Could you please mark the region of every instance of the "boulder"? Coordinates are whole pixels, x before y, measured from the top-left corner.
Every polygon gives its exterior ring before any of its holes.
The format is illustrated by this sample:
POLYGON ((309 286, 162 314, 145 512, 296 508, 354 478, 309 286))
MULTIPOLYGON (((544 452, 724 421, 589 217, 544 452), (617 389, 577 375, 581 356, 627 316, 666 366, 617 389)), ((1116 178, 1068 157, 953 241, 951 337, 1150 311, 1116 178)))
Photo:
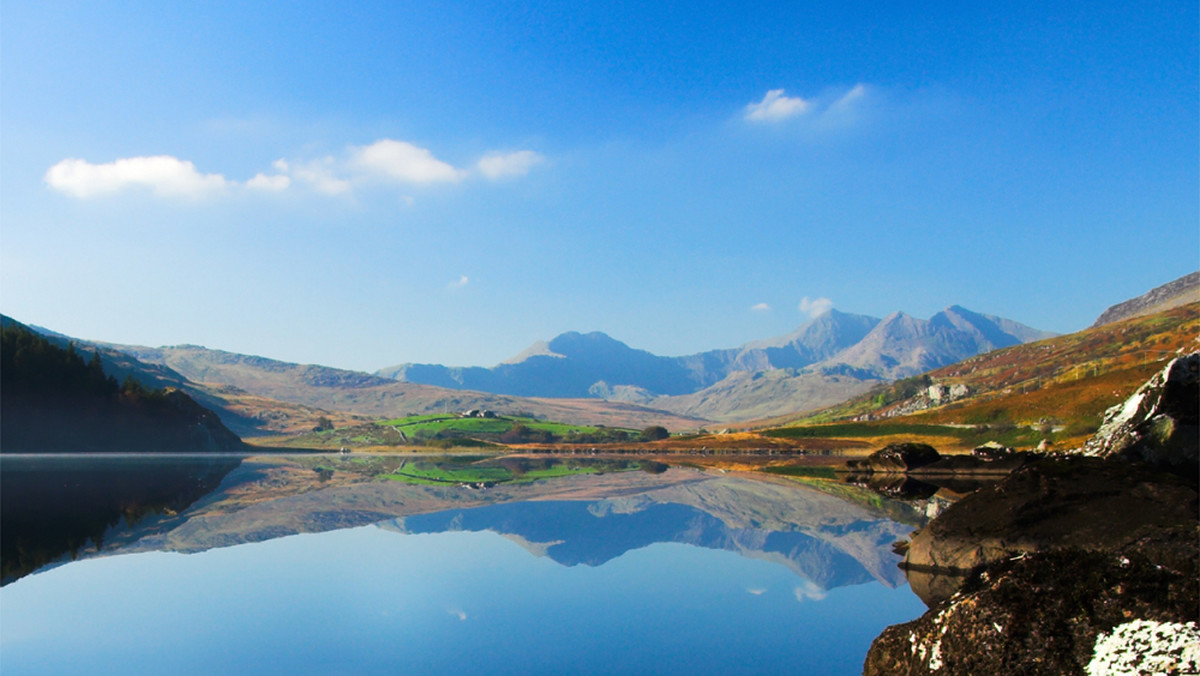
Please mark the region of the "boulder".
POLYGON ((926 444, 910 443, 889 444, 884 448, 873 453, 863 460, 847 461, 847 467, 858 472, 897 473, 905 473, 911 470, 925 466, 937 461, 941 456, 934 448, 926 444))
POLYGON ((1109 409, 1098 432, 1080 451, 1083 455, 1107 458, 1119 458, 1142 462, 1195 479, 1200 470, 1198 455, 1200 451, 1200 353, 1193 353, 1175 359, 1143 385, 1123 403, 1109 409))
POLYGON ((1012 448, 1006 446, 994 441, 990 441, 973 449, 972 456, 986 461, 1008 458, 1017 452, 1012 448))
POLYGON ((1178 476, 1094 458, 1068 458, 1039 461, 1022 468, 994 485, 982 488, 952 505, 912 538, 903 566, 914 569, 960 572, 1023 553, 1070 548, 1089 550, 1115 549, 1151 530, 1196 523, 1200 503, 1195 486, 1178 476))
POLYGON ((942 475, 968 477, 989 477, 996 478, 1006 475, 1040 456, 1030 452, 1015 452, 1002 456, 988 457, 977 455, 949 455, 943 456, 934 462, 911 470, 911 475, 923 477, 942 475))

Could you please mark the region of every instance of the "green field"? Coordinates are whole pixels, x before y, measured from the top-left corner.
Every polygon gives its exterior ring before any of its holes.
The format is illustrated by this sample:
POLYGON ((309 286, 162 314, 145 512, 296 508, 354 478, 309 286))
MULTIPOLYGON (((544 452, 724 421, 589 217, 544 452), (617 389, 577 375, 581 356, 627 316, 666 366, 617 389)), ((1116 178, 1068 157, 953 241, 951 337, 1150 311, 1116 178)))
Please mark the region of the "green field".
POLYGON ((628 441, 639 433, 635 430, 576 425, 538 420, 532 418, 500 416, 490 418, 482 417, 466 417, 455 414, 430 414, 388 420, 379 424, 392 428, 411 442, 468 438, 509 443, 551 443, 560 441, 582 443, 600 443, 614 441, 628 441))
POLYGON ((405 461, 380 476, 386 479, 419 485, 442 485, 524 483, 567 476, 644 469, 643 463, 635 461, 574 459, 570 460, 515 458, 489 458, 484 460, 462 459, 416 460, 405 461))

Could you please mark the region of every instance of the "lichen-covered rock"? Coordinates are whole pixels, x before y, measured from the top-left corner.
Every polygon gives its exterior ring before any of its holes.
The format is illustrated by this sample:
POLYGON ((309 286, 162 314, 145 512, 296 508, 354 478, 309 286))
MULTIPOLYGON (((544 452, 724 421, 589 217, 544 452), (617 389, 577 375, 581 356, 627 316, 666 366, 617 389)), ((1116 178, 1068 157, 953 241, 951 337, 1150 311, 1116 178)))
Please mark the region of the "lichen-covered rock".
POLYGON ((1017 471, 996 484, 981 489, 956 502, 912 538, 904 563, 908 568, 964 572, 979 566, 1022 553, 1067 548, 1103 550, 1124 546, 1149 530, 1196 523, 1200 502, 1195 486, 1178 476, 1094 458, 1071 458, 1039 461, 1017 471))
POLYGON ((1102 633, 1095 643, 1092 658, 1086 668, 1087 676, 1107 676, 1121 674, 1200 674, 1200 633, 1195 622, 1157 622, 1146 620, 1135 620, 1118 626, 1111 633, 1102 633))
POLYGON ((1109 409, 1098 432, 1081 450, 1084 455, 1108 458, 1117 457, 1144 462, 1157 467, 1195 478, 1200 467, 1200 352, 1173 359, 1166 367, 1143 385, 1123 403, 1109 409))
MULTIPOLYGON (((972 572, 962 590, 912 622, 890 627, 873 642, 864 664, 864 675, 883 676, 970 674, 976 676, 1023 674, 1085 674, 1096 658, 1098 643, 1132 620, 1179 623, 1194 622, 1200 605, 1197 531, 1193 528, 1160 533, 1111 552, 1064 550, 1025 555, 1002 560, 972 572)), ((1165 641, 1159 646, 1167 656, 1175 652, 1165 641)), ((1100 655, 1112 650, 1106 641, 1099 644, 1100 655)))

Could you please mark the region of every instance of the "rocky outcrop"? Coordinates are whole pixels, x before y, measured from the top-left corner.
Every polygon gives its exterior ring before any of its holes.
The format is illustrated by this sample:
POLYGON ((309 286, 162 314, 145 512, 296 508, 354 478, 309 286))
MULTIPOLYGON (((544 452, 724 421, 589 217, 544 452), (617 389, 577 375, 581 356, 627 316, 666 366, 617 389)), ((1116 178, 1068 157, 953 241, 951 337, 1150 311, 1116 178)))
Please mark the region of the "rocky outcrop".
POLYGON ((1109 409, 1097 434, 1081 450, 1084 455, 1106 458, 1120 458, 1142 462, 1194 478, 1200 470, 1198 455, 1200 448, 1200 352, 1175 359, 1142 386, 1122 404, 1109 409))
MULTIPOLYGON (((1110 410, 1099 433, 1081 451, 1034 460, 993 486, 980 489, 952 505, 910 540, 904 562, 912 587, 931 608, 922 618, 887 629, 873 644, 863 669, 866 674, 979 674, 1194 673, 1200 646, 1177 640, 1180 632, 1195 634, 1200 614, 1200 509, 1196 465, 1200 354, 1176 359, 1124 403, 1110 410)), ((1020 455, 996 448, 980 450, 979 457, 1011 458, 1020 455)))
POLYGON ((873 676, 968 674, 975 676, 1022 674, 1148 673, 1174 674, 1187 673, 1188 652, 1171 634, 1150 632, 1136 654, 1121 656, 1126 666, 1140 662, 1143 670, 1094 671, 1095 666, 1113 663, 1111 637, 1128 629, 1132 618, 1153 626, 1186 627, 1190 621, 1193 634, 1199 601, 1195 526, 1148 536, 1115 551, 1062 550, 1003 559, 971 574, 960 592, 912 622, 890 627, 874 641, 865 661, 863 674, 873 676), (1146 664, 1152 654, 1157 664, 1146 664))
POLYGON ((873 453, 863 460, 855 460, 847 461, 846 466, 849 470, 856 472, 879 473, 894 473, 901 474, 933 463, 940 459, 941 455, 932 447, 926 444, 910 443, 889 444, 884 448, 873 453))
POLYGON ((937 383, 933 383, 909 399, 888 407, 876 413, 864 414, 854 419, 862 421, 883 418, 900 417, 939 406, 970 396, 971 392, 970 388, 964 384, 955 384, 949 385, 937 383))
MULTIPOLYGON (((910 443, 890 444, 861 460, 850 460, 845 463, 846 470, 855 482, 868 483, 868 478, 875 475, 904 475, 928 480, 949 477, 994 479, 1008 474, 1041 456, 1028 452, 1017 452, 1001 447, 982 447, 971 455, 941 455, 932 447, 925 444, 910 443)), ((878 484, 879 476, 870 481, 878 484)))
POLYGON ((904 564, 907 568, 964 573, 976 567, 1021 554, 1058 549, 1111 550, 1124 546, 1148 532, 1195 523, 1200 504, 1195 487, 1177 476, 1102 460, 1081 458, 1042 461, 1022 469, 990 487, 982 488, 952 505, 911 540, 904 564))

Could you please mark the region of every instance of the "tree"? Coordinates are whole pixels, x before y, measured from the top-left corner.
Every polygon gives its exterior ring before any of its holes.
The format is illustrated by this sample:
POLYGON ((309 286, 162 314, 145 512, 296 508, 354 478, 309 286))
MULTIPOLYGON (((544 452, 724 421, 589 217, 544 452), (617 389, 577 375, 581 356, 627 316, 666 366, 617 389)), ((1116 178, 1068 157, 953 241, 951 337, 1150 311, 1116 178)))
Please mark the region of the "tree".
POLYGON ((670 434, 666 428, 661 426, 649 426, 642 430, 640 437, 642 441, 655 441, 669 438, 670 434))

